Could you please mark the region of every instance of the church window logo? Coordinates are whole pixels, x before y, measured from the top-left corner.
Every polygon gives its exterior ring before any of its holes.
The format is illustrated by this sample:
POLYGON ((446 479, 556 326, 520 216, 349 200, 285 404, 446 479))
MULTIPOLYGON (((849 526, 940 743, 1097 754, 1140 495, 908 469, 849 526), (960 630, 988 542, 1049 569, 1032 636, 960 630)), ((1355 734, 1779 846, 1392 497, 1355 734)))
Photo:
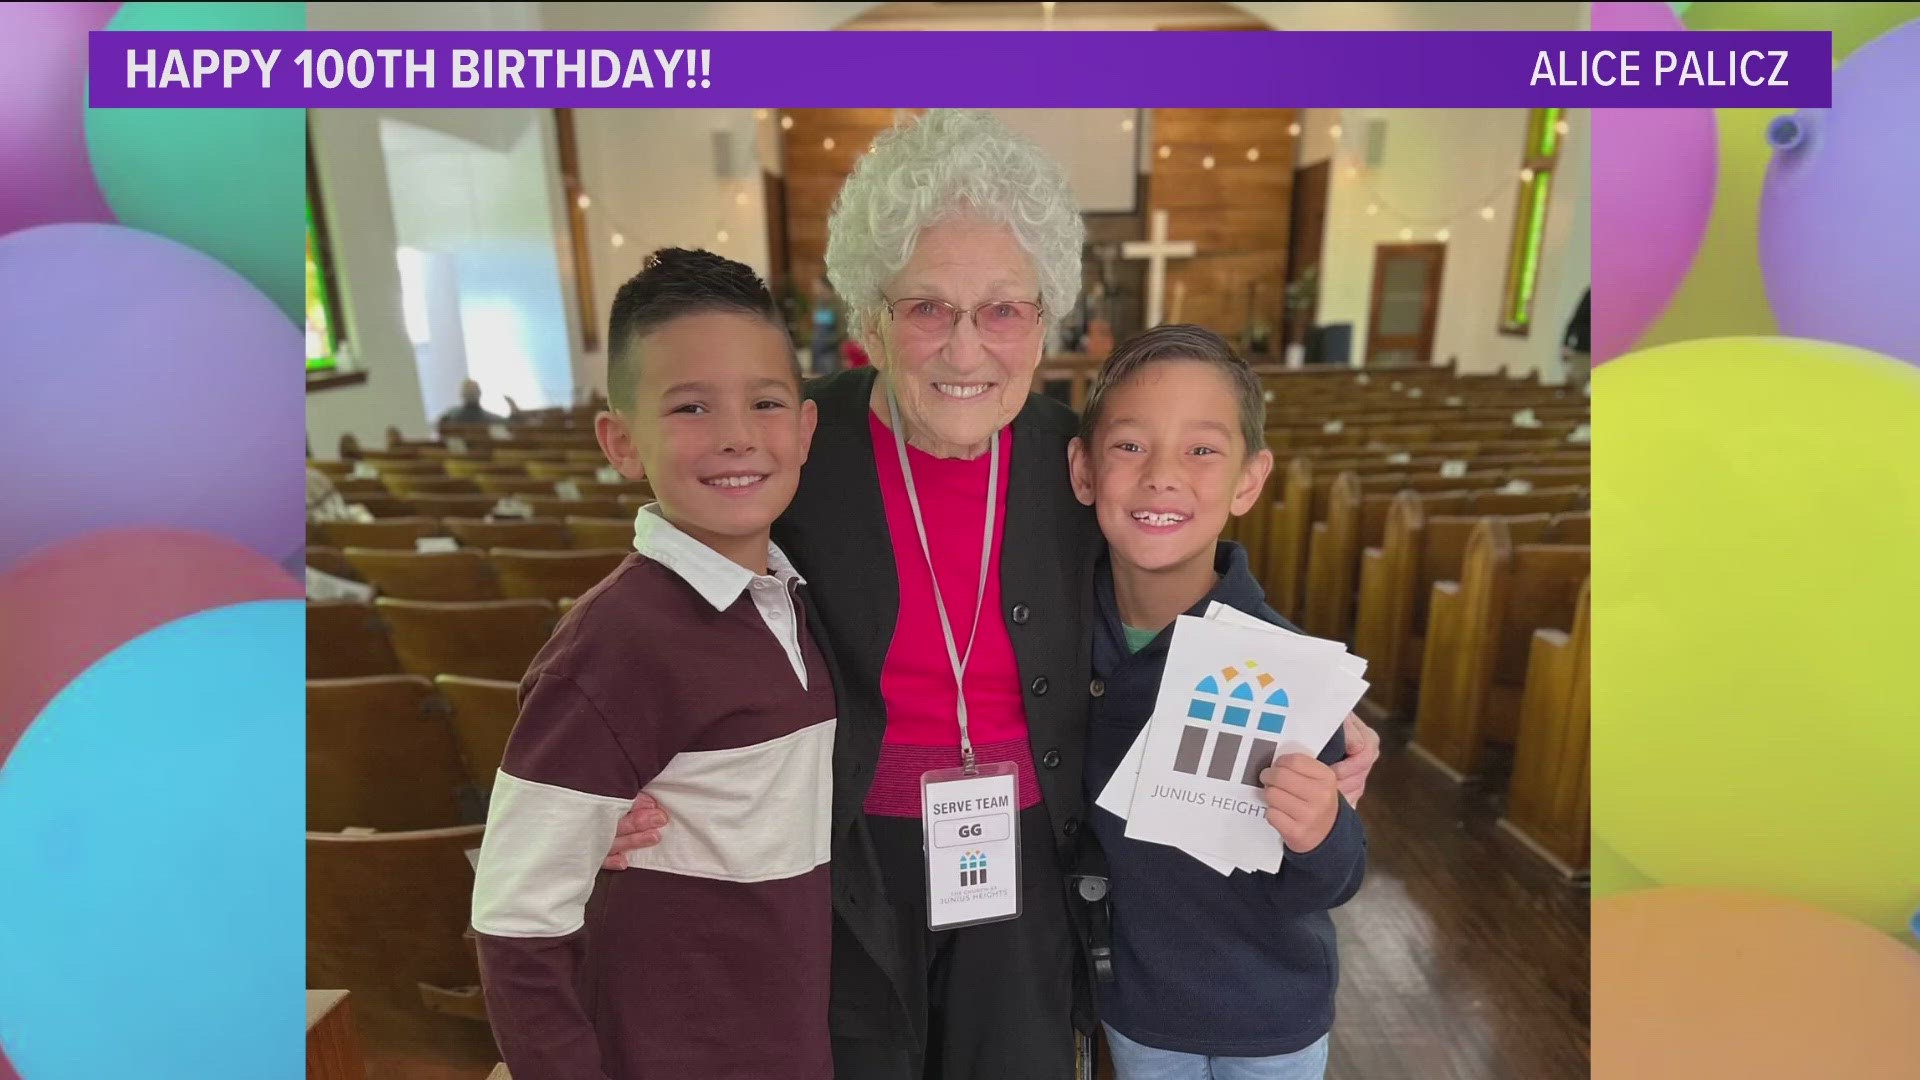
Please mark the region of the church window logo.
POLYGON ((1284 728, 1289 697, 1272 676, 1257 670, 1257 663, 1249 661, 1203 677, 1193 689, 1173 768, 1181 773, 1260 787, 1259 774, 1271 764, 1277 749, 1277 737, 1284 728))
POLYGON ((959 861, 960 887, 970 887, 987 883, 987 855, 980 851, 969 851, 962 854, 959 861))

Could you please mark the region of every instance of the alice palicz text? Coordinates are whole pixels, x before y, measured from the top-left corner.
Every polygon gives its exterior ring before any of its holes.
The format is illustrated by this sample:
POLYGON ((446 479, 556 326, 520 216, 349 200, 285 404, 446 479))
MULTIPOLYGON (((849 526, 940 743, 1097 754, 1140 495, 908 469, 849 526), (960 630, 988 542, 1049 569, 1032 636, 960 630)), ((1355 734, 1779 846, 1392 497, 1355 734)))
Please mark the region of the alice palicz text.
POLYGON ((303 49, 286 59, 280 49, 131 49, 127 55, 127 87, 199 89, 213 84, 229 90, 238 82, 270 89, 284 58, 303 89, 338 88, 433 89, 443 84, 454 89, 705 88, 711 87, 711 49, 557 49, 551 48, 447 49, 444 59, 437 50, 405 48, 355 49, 303 49))
POLYGON ((1650 68, 1641 49, 1616 50, 1601 49, 1569 51, 1539 51, 1529 86, 1644 86, 1650 73, 1652 86, 1689 86, 1710 87, 1790 85, 1782 73, 1788 56, 1787 51, 1735 50, 1654 50, 1650 68))

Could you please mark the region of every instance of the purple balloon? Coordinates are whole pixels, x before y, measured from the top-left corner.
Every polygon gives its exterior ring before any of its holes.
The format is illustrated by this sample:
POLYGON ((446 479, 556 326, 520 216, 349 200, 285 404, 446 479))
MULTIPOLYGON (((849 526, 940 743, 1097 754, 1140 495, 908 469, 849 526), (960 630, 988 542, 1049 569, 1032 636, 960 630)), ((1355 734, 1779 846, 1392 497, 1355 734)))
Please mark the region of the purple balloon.
POLYGON ((5 73, 7 92, 0 95, 0 162, 8 163, 0 172, 0 235, 39 224, 74 221, 110 222, 115 219, 92 175, 84 131, 87 32, 104 28, 120 5, 111 3, 22 3, 0 6, 0 71, 5 73))
MULTIPOLYGON (((1592 308, 1593 362, 1600 363, 1629 351, 1664 309, 1686 275, 1705 233, 1717 183, 1716 129, 1712 111, 1705 109, 1596 109, 1592 116, 1592 233, 1613 240, 1592 245, 1592 308)), ((1678 31, 1686 29, 1665 3, 1594 3, 1591 29, 1603 31, 1678 31)))
POLYGON ((7 375, 5 415, 0 434, 0 569, 43 544, 115 526, 169 526, 226 536, 276 560, 304 542, 304 389, 300 371, 301 335, 279 308, 242 277, 206 255, 167 239, 117 225, 60 223, 0 236, 0 367, 7 375))
POLYGON ((1766 136, 1775 149, 1760 200, 1759 251, 1767 295, 1782 334, 1849 344, 1920 366, 1920 210, 1915 201, 1915 177, 1920 175, 1920 124, 1914 109, 1920 98, 1920 20, 1883 34, 1851 54, 1834 74, 1831 109, 1808 109, 1772 122, 1766 136))

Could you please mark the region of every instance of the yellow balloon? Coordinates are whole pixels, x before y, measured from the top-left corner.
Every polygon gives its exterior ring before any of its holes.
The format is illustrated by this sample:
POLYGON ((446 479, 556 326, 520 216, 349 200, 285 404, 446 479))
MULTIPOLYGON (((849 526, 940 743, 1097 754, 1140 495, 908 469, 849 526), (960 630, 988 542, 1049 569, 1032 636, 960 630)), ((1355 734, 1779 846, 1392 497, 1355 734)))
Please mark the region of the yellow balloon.
POLYGON ((1920 902, 1920 727, 1912 705, 1920 562, 1920 368, 1850 347, 1785 338, 1732 338, 1679 343, 1627 355, 1596 369, 1593 386, 1595 426, 1602 436, 1594 460, 1592 835, 1645 876, 1662 883, 1755 888, 1804 900, 1899 933, 1920 902))
POLYGON ((1726 1077, 1742 1080, 1806 1080, 1810 1078, 1909 1078, 1920 1068, 1920 955, 1855 922, 1799 904, 1752 893, 1662 888, 1596 900, 1592 906, 1592 1080, 1697 1080, 1726 1077))

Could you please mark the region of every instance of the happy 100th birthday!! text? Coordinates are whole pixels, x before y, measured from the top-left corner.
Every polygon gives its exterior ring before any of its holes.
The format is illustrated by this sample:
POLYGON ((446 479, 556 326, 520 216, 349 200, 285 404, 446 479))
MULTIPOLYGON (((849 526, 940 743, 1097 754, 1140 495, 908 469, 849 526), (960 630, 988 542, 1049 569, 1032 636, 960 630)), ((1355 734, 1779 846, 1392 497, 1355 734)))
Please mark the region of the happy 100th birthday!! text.
MULTIPOLYGON (((376 85, 390 89, 435 89, 441 55, 436 50, 404 48, 356 49, 303 49, 284 59, 282 49, 131 49, 127 54, 127 87, 149 89, 253 86, 270 89, 281 60, 288 59, 303 89, 368 88, 376 85)), ((711 86, 711 49, 636 49, 623 52, 605 49, 452 49, 446 50, 449 84, 454 89, 707 88, 711 86)))
MULTIPOLYGON (((125 56, 128 89, 198 89, 213 85, 232 90, 237 84, 270 88, 285 59, 304 90, 341 88, 436 89, 443 57, 438 50, 406 48, 350 49, 303 49, 286 58, 282 50, 193 48, 189 49, 131 49, 125 56)), ((712 86, 712 49, 700 49, 499 48, 481 49, 452 48, 444 51, 447 85, 454 89, 705 89, 712 86)), ((1784 86, 1787 52, 1699 48, 1683 50, 1539 50, 1530 74, 1529 86, 1630 87, 1645 86, 1747 87, 1784 86)))

